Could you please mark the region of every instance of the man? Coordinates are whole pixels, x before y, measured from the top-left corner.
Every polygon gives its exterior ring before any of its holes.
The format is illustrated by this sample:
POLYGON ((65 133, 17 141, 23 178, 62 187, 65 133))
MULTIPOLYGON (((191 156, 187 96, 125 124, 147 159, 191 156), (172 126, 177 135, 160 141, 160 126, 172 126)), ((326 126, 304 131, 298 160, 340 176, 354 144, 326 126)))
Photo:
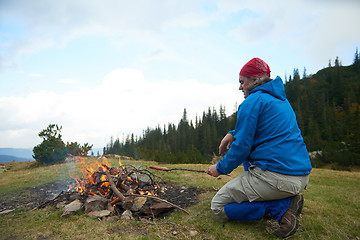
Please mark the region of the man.
POLYGON ((248 220, 261 219, 264 213, 270 213, 273 219, 278 219, 280 226, 275 232, 278 237, 287 237, 295 233, 298 226, 298 216, 301 211, 303 203, 303 196, 298 194, 308 185, 310 172, 312 168, 306 147, 298 127, 295 114, 286 97, 284 85, 280 77, 270 79, 270 68, 264 61, 258 58, 253 58, 242 68, 239 74, 240 90, 244 93, 245 100, 239 105, 236 127, 225 136, 219 145, 219 154, 224 155, 224 147, 228 149, 226 155, 216 164, 209 167, 207 171, 209 175, 216 177, 222 174, 229 174, 242 163, 246 171, 239 176, 225 184, 212 199, 211 208, 214 214, 219 218, 225 220, 231 219, 248 220))

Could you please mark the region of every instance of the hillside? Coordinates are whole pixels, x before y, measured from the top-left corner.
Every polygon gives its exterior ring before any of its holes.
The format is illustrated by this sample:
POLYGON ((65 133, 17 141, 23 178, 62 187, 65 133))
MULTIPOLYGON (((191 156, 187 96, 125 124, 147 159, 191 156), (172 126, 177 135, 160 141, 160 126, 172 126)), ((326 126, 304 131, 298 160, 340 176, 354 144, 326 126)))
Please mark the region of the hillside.
MULTIPOLYGON (((117 218, 102 219, 89 217, 81 211, 74 215, 67 218, 60 217, 63 211, 53 207, 31 211, 21 207, 7 214, 0 214, 0 239, 141 239, 247 239, 251 240, 260 239, 277 239, 267 229, 265 221, 252 221, 246 222, 232 221, 223 225, 215 220, 210 209, 210 202, 216 191, 228 181, 243 171, 239 168, 228 176, 214 178, 206 174, 182 171, 162 172, 155 173, 164 180, 163 184, 174 184, 183 188, 194 187, 202 189, 203 193, 197 196, 198 200, 196 205, 185 209, 191 214, 176 210, 171 214, 158 221, 148 222, 137 220, 125 220, 117 218)), ((326 240, 341 239, 360 239, 360 208, 359 195, 360 173, 320 169, 313 169, 307 190, 303 192, 305 203, 300 220, 300 228, 291 239, 322 239, 326 240)), ((69 174, 76 170, 76 165, 69 163, 37 168, 29 168, 23 165, 23 170, 17 168, 13 165, 23 163, 12 163, 8 171, 0 175, 0 203, 8 200, 8 193, 12 196, 21 193, 22 198, 30 199, 34 186, 46 192, 45 184, 56 183, 69 179, 69 174)), ((169 168, 177 167, 191 169, 206 169, 209 164, 191 164, 171 165, 163 165, 169 168)), ((159 164, 154 162, 144 161, 123 161, 124 166, 129 164, 146 169, 152 164, 159 164)), ((118 159, 109 159, 113 166, 117 166, 118 159)), ((33 199, 39 203, 44 199, 33 199)))
POLYGON ((301 80, 297 70, 294 71, 294 75, 285 85, 287 96, 296 114, 298 123, 309 151, 323 151, 313 162, 313 165, 319 167, 325 164, 333 164, 338 167, 353 166, 360 166, 360 73, 359 60, 350 66, 341 66, 337 60, 335 66, 330 66, 317 72, 314 76, 305 76, 301 80))

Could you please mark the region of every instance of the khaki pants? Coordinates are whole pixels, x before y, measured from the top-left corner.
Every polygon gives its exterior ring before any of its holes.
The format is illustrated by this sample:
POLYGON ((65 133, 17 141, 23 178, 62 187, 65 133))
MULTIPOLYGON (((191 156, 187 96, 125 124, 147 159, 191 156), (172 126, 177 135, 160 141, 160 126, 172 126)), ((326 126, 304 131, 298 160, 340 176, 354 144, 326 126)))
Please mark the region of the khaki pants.
POLYGON ((227 218, 224 210, 224 206, 230 203, 236 202, 240 203, 246 201, 260 201, 281 199, 293 196, 300 193, 305 188, 309 181, 309 175, 301 176, 291 176, 269 171, 264 171, 258 167, 251 165, 248 171, 243 172, 242 174, 226 183, 217 193, 212 200, 211 204, 211 208, 214 214, 222 221, 227 220, 227 218))

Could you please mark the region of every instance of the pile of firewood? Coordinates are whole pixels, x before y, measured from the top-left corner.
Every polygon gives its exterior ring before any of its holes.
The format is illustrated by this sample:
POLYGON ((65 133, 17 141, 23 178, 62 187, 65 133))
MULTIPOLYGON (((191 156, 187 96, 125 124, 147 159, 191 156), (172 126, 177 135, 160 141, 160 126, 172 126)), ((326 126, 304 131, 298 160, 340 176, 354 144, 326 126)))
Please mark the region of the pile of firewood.
POLYGON ((82 162, 83 167, 81 169, 83 174, 83 178, 75 178, 76 184, 71 185, 68 191, 60 193, 57 197, 38 206, 37 208, 41 208, 51 204, 64 210, 62 217, 69 216, 79 211, 83 211, 90 216, 100 218, 115 216, 120 216, 125 219, 133 219, 131 218, 147 215, 153 217, 165 212, 168 212, 173 209, 179 209, 187 213, 184 209, 170 202, 159 197, 164 191, 164 188, 156 181, 157 177, 148 170, 131 166, 123 166, 120 162, 120 168, 112 168, 104 158, 104 162, 89 166, 82 162))

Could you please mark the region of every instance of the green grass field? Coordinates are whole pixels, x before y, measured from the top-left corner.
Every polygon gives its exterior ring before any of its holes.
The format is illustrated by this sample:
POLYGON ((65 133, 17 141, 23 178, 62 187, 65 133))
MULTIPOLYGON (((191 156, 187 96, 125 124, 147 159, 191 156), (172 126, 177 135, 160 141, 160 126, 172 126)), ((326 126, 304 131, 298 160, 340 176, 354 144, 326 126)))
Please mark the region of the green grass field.
MULTIPOLYGON (((210 203, 216 189, 218 189, 231 179, 240 174, 241 170, 237 169, 230 176, 223 176, 217 179, 206 174, 180 171, 164 172, 155 172, 163 179, 181 186, 194 186, 204 189, 209 190, 199 196, 199 203, 187 209, 190 215, 178 210, 162 220, 160 224, 145 223, 133 220, 127 220, 113 219, 108 221, 91 218, 81 212, 67 218, 60 218, 62 211, 52 207, 31 211, 19 209, 7 214, 0 215, 0 239, 232 239, 276 239, 276 237, 265 230, 265 223, 261 221, 252 221, 246 222, 232 221, 223 225, 215 221, 210 210, 210 203)), ((300 220, 301 225, 298 231, 291 239, 352 239, 356 240, 360 239, 360 173, 319 169, 313 169, 307 191, 303 192, 305 203, 302 216, 300 220)), ((70 178, 69 175, 79 175, 77 167, 70 163, 38 168, 28 168, 29 163, 10 163, 6 166, 8 170, 0 175, 0 194, 4 194, 16 192, 20 194, 23 189, 70 178)), ((185 165, 164 165, 168 167, 175 167, 206 170, 209 165, 195 164, 187 164, 185 165)), ((137 161, 123 161, 124 164, 130 164, 136 166, 149 166, 155 162, 137 161)), ((112 159, 112 165, 116 167, 118 160, 112 159)))

